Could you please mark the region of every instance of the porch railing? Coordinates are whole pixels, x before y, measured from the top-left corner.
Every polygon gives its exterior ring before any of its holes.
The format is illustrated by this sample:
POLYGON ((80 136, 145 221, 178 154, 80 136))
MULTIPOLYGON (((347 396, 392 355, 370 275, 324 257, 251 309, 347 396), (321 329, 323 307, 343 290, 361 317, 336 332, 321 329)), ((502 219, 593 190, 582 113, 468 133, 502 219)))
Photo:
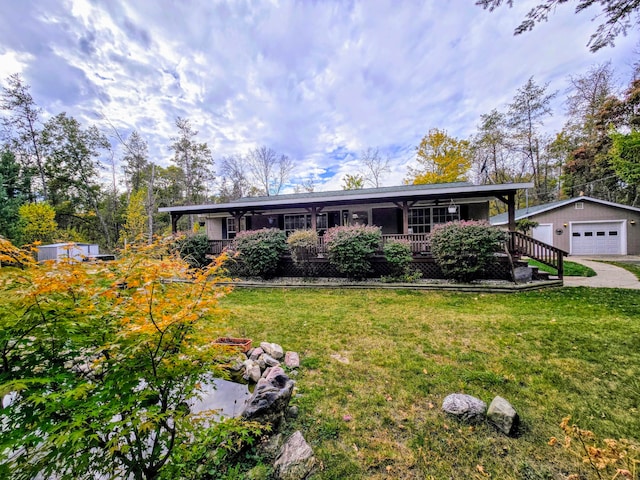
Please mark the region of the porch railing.
MULTIPOLYGON (((387 242, 395 240, 406 240, 410 242, 412 250, 412 253, 425 255, 429 253, 428 234, 390 234, 382 236, 382 243, 380 247, 380 254, 382 249, 387 242)), ((213 255, 218 255, 234 241, 229 239, 227 240, 209 240, 209 253, 213 255)), ((326 254, 327 251, 324 237, 318 237, 318 243, 316 252, 320 254, 326 254)))
POLYGON ((411 249, 414 255, 419 254, 425 255, 430 253, 428 234, 422 233, 424 234, 388 234, 382 236, 382 248, 389 241, 401 240, 410 241, 411 249))
POLYGON ((231 238, 227 240, 209 240, 209 253, 213 255, 218 255, 222 253, 224 249, 231 245, 233 241, 231 238))
MULTIPOLYGON (((507 240, 509 252, 512 254, 524 256, 534 259, 557 270, 557 275, 559 279, 563 279, 563 264, 564 256, 568 254, 562 250, 523 234, 519 232, 511 231, 507 240)), ((387 234, 382 236, 382 242, 378 253, 382 253, 382 249, 387 242, 395 240, 406 240, 410 242, 412 252, 414 256, 426 256, 430 254, 430 250, 428 234, 387 234)), ((228 246, 234 241, 232 240, 209 240, 210 253, 213 255, 219 255, 228 246)), ((327 253, 326 245, 323 237, 318 237, 317 249, 315 253, 323 255, 327 253)))
POLYGON ((552 246, 528 236, 516 231, 509 231, 509 251, 514 254, 526 256, 557 270, 557 275, 559 279, 563 278, 564 264, 563 266, 564 257, 568 253, 558 248, 552 246))

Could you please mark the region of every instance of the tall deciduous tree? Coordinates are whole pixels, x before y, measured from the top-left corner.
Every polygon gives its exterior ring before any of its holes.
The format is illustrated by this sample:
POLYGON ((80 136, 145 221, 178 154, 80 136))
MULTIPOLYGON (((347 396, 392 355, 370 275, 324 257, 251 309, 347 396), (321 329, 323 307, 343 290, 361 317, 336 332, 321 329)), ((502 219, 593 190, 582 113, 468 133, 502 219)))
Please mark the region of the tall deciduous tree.
POLYGON ((129 195, 129 202, 125 214, 125 222, 120 232, 120 241, 125 245, 140 241, 148 235, 149 226, 147 208, 146 210, 147 193, 145 189, 140 189, 129 195))
POLYGON ((54 241, 56 237, 58 225, 55 219, 56 213, 54 208, 46 202, 41 202, 37 203, 31 203, 23 204, 19 209, 20 220, 22 227, 22 238, 25 243, 30 243, 37 242, 48 243, 54 241))
POLYGON ((490 113, 481 115, 481 119, 477 134, 473 137, 471 145, 477 180, 483 183, 503 183, 512 181, 523 173, 520 167, 515 164, 513 156, 513 147, 508 128, 506 116, 494 108, 490 113))
POLYGON ((585 75, 571 77, 571 88, 567 101, 568 120, 563 130, 562 135, 566 149, 563 164, 563 190, 567 195, 575 196, 583 192, 588 195, 612 201, 619 201, 620 185, 612 166, 609 151, 611 144, 609 133, 611 126, 626 123, 619 115, 622 110, 620 100, 616 97, 613 82, 613 71, 608 63, 592 67, 585 75))
MULTIPOLYGON (((614 46, 615 39, 620 34, 624 35, 635 25, 640 24, 640 16, 637 12, 640 8, 640 0, 574 0, 575 8, 575 13, 580 13, 594 6, 601 6, 601 13, 595 16, 604 18, 604 22, 599 25, 587 44, 593 53, 606 46, 614 46)), ((569 0, 547 0, 532 8, 519 26, 515 30, 513 34, 517 35, 532 30, 536 24, 548 20, 549 16, 560 4, 569 3, 569 0)), ((492 11, 504 3, 511 7, 515 1, 512 0, 477 0, 476 4, 492 11)))
POLYGON ((61 113, 48 121, 43 130, 42 137, 46 160, 45 166, 51 202, 54 207, 62 206, 67 202, 72 214, 91 214, 97 216, 106 246, 112 247, 112 233, 100 209, 102 194, 102 185, 99 180, 100 163, 98 159, 102 151, 110 148, 110 144, 104 135, 94 126, 84 129, 76 119, 61 113))
POLYGON ((150 163, 148 157, 148 147, 147 143, 135 129, 124 143, 125 152, 122 160, 125 179, 127 186, 130 191, 135 192, 142 188, 147 186, 145 182, 149 179, 150 169, 150 163))
POLYGON ((363 167, 362 175, 366 183, 375 188, 382 186, 382 181, 385 173, 391 173, 389 158, 381 155, 378 148, 369 147, 360 153, 360 157, 359 160, 363 167))
POLYGON ((283 154, 279 155, 272 149, 265 146, 261 146, 254 149, 249 152, 246 157, 246 164, 248 172, 256 186, 267 196, 274 195, 278 195, 288 180, 293 169, 293 162, 288 156, 283 154))
POLYGON ((193 129, 189 120, 179 117, 175 120, 178 131, 178 136, 172 138, 173 143, 170 147, 174 154, 172 161, 183 171, 182 186, 183 204, 201 203, 205 200, 207 182, 213 180, 213 160, 210 148, 206 142, 200 143, 195 139, 199 132, 193 129))
POLYGON ((44 200, 48 200, 48 194, 43 153, 40 143, 41 127, 39 118, 41 111, 33 99, 29 91, 30 86, 24 83, 20 75, 15 74, 8 77, 0 95, 0 108, 9 112, 9 116, 2 119, 3 123, 10 131, 14 148, 24 166, 36 170, 40 185, 35 194, 44 200))
POLYGON ((551 100, 556 96, 557 92, 547 93, 548 85, 538 86, 532 76, 523 87, 519 88, 512 102, 509 107, 507 120, 512 131, 515 146, 529 167, 532 174, 536 198, 541 202, 550 200, 550 182, 551 166, 545 161, 544 150, 548 141, 543 136, 539 128, 544 124, 545 117, 552 115, 551 100))
POLYGON ((612 162, 616 173, 628 187, 630 191, 630 204, 637 207, 639 201, 640 191, 639 187, 640 183, 640 131, 633 131, 628 134, 612 134, 613 146, 611 151, 612 157, 612 162))
POLYGON ((471 165, 471 155, 469 142, 465 140, 460 140, 448 135, 446 131, 432 128, 423 138, 416 150, 416 160, 418 164, 417 168, 409 167, 408 176, 405 180, 406 183, 418 184, 454 182, 464 180, 467 172, 471 165))
POLYGON ((222 176, 221 182, 220 195, 222 201, 229 201, 244 197, 249 193, 251 186, 248 176, 245 160, 241 155, 229 155, 222 159, 220 165, 220 172, 222 176))

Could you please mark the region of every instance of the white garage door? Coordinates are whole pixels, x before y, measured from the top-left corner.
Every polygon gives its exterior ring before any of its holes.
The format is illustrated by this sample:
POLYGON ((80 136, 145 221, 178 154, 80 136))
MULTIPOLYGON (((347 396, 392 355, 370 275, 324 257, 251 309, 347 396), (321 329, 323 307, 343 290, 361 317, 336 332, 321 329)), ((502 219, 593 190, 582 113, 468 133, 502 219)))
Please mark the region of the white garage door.
POLYGON ((591 255, 622 254, 622 222, 594 223, 572 224, 571 250, 571 254, 576 255, 591 255))

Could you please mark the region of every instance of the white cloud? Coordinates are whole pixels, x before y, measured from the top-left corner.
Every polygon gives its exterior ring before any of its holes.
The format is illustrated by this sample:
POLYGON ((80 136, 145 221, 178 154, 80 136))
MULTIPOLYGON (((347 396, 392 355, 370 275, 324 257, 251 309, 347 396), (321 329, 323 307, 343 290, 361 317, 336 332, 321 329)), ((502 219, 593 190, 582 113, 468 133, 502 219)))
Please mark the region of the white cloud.
POLYGON ((385 184, 400 184, 418 141, 431 128, 440 128, 464 138, 473 132, 482 113, 505 108, 517 90, 532 75, 539 84, 550 83, 549 90, 561 90, 549 128, 559 128, 563 122, 563 98, 568 76, 585 73, 591 65, 609 60, 628 77, 631 54, 638 39, 637 32, 618 40, 618 46, 591 55, 585 45, 596 26, 586 14, 575 15, 570 8, 558 8, 550 21, 517 38, 511 34, 528 9, 516 1, 516 7, 487 12, 469 2, 400 2, 389 0, 338 2, 256 2, 223 0, 173 3, 142 0, 136 2, 75 0, 69 4, 39 4, 37 8, 15 7, 0 19, 0 74, 21 72, 32 86, 35 100, 52 115, 63 110, 85 122, 95 122, 110 130, 103 117, 125 133, 137 128, 149 142, 154 161, 166 164, 170 156, 168 148, 177 116, 189 117, 217 158, 264 144, 297 160, 296 178, 316 177, 322 189, 340 188, 341 177, 355 169, 358 152, 372 145, 391 157, 393 169, 385 184))

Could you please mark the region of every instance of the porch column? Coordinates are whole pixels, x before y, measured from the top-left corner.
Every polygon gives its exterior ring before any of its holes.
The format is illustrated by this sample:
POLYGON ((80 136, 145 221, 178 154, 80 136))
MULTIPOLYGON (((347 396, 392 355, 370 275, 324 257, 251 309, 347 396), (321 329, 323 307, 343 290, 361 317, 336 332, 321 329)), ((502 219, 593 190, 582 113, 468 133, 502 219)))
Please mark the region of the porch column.
POLYGON ((235 220, 236 226, 236 232, 238 232, 242 231, 241 226, 241 219, 244 215, 244 212, 231 212, 235 220))
POLYGON ((311 220, 311 229, 313 232, 317 231, 317 207, 312 207, 310 208, 311 220))
POLYGON ((403 234, 406 234, 405 235, 409 233, 409 206, 407 201, 402 202, 403 223, 403 234))
POLYGON ((177 223, 182 216, 182 214, 171 212, 170 217, 171 215, 171 225, 172 233, 175 234, 177 233, 177 223))
POLYGON ((508 218, 508 227, 509 231, 515 231, 516 227, 515 216, 515 192, 510 192, 507 196, 508 218))

